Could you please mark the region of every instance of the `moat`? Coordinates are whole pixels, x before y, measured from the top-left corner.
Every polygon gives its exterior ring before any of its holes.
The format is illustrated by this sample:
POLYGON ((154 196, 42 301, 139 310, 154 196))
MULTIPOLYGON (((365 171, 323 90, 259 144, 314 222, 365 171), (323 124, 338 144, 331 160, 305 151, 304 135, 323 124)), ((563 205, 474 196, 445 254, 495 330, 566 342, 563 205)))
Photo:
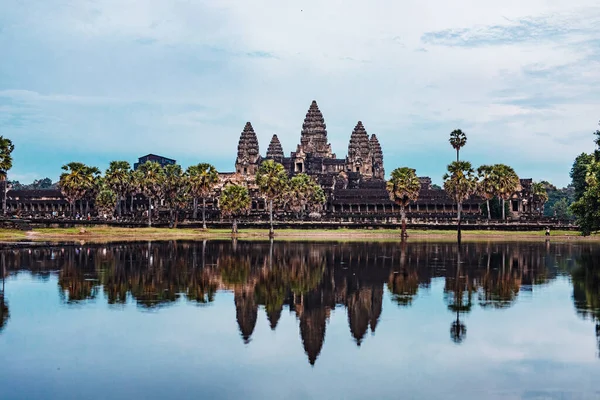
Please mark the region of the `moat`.
POLYGON ((2 283, 0 301, 0 399, 162 399, 166 398, 329 399, 379 398, 454 399, 600 399, 600 323, 600 243, 542 239, 527 242, 466 242, 461 247, 449 242, 351 242, 185 241, 67 245, 23 245, 0 251, 2 283))

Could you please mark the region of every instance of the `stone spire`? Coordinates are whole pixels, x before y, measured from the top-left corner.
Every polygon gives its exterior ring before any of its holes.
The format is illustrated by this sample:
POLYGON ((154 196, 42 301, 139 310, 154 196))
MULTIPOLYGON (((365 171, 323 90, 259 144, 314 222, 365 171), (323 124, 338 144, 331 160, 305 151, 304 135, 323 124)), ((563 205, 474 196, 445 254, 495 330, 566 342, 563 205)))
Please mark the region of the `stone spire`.
POLYGON ((255 175, 257 171, 260 158, 258 139, 250 122, 247 122, 240 136, 238 147, 238 152, 236 162, 236 172, 245 175, 255 175))
POLYGON ((301 133, 301 143, 298 147, 298 152, 302 151, 307 154, 312 154, 319 157, 326 158, 334 158, 335 156, 331 151, 331 145, 327 143, 327 131, 323 116, 315 100, 313 100, 307 113, 304 121, 301 133))
POLYGON ((258 311, 258 307, 255 301, 254 294, 252 291, 247 291, 242 289, 234 291, 234 302, 236 309, 236 317, 241 336, 245 344, 249 343, 257 321, 258 311))
POLYGON ((384 169, 382 148, 375 134, 373 134, 369 140, 369 144, 372 156, 373 172, 373 178, 383 180, 385 175, 384 169))
POLYGON ((274 134, 268 147, 266 157, 268 159, 272 159, 280 163, 281 163, 283 158, 284 158, 284 154, 282 146, 276 134, 274 134))
POLYGON ((362 122, 359 120, 351 135, 348 150, 348 154, 346 162, 347 171, 357 172, 366 177, 371 177, 373 173, 372 164, 371 148, 370 146, 369 137, 362 122))

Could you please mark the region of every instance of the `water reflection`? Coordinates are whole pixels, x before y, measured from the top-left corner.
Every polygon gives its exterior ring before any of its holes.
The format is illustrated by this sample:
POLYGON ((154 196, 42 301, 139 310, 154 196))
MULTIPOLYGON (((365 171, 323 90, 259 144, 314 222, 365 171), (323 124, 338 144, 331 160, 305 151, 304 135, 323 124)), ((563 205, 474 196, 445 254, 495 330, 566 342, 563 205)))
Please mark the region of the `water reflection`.
MULTIPOLYGON (((592 244, 508 243, 463 243, 460 247, 452 243, 342 243, 302 243, 205 241, 193 242, 119 243, 106 245, 60 246, 13 249, 1 252, 7 274, 26 269, 39 279, 47 280, 50 275, 58 274, 58 293, 66 306, 80 305, 104 299, 113 307, 122 307, 130 301, 147 310, 168 306, 182 300, 205 307, 213 302, 218 291, 232 291, 236 317, 241 339, 250 346, 260 311, 265 312, 271 329, 275 331, 284 308, 295 314, 302 343, 310 365, 315 363, 322 349, 332 310, 342 306, 346 311, 349 334, 359 347, 369 331, 375 333, 383 311, 385 287, 397 307, 410 307, 418 298, 420 291, 428 291, 434 279, 442 278, 445 307, 449 310, 450 339, 459 345, 467 339, 466 317, 474 308, 495 309, 512 307, 521 292, 529 292, 563 274, 570 274, 573 281, 573 299, 579 315, 596 321, 596 331, 600 333, 600 274, 599 255, 592 244)), ((8 324, 8 307, 2 296, 0 330, 8 324)))

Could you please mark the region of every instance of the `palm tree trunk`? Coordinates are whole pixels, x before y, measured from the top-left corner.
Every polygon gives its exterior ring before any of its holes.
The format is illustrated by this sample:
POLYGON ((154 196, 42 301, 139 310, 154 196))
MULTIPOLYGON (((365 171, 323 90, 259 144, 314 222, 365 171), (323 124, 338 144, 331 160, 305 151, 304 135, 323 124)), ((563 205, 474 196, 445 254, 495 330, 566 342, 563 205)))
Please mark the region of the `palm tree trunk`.
POLYGON ((491 219, 491 214, 490 203, 489 198, 486 199, 487 207, 487 213, 488 221, 492 220, 491 219))
POLYGON ((506 220, 505 209, 505 200, 506 199, 502 198, 502 205, 501 203, 502 211, 502 220, 504 221, 506 220))
POLYGON ((84 200, 80 199, 80 213, 82 217, 83 215, 83 201, 84 200))
POLYGON ((236 235, 238 231, 237 226, 237 220, 234 216, 233 220, 232 229, 232 235, 236 235))
POLYGON ((456 151, 457 153, 457 163, 459 160, 459 151, 458 147, 456 151))
POLYGON ((193 220, 195 220, 197 219, 197 215, 198 201, 197 197, 194 197, 193 200, 193 217, 192 215, 193 220))
POLYGON ((203 202, 202 215, 203 229, 207 229, 206 222, 206 218, 205 214, 206 208, 206 198, 203 197, 203 202))
POLYGON ((457 240, 460 246, 461 240, 461 217, 462 203, 458 202, 460 203, 457 203, 457 240))
POLYGON ((8 186, 8 182, 6 179, 3 181, 4 185, 4 192, 2 208, 3 210, 3 215, 6 215, 7 213, 7 198, 8 186))
POLYGON ((131 199, 130 210, 133 217, 134 214, 134 194, 131 194, 131 199))
POLYGON ((151 213, 152 203, 150 198, 148 198, 148 226, 151 227, 151 213))
POLYGON ((269 204, 270 223, 269 237, 273 237, 274 236, 273 221, 273 201, 274 200, 270 199, 269 204))
POLYGON ((85 215, 87 216, 88 213, 89 215, 89 199, 86 199, 86 206, 85 211, 86 209, 85 215))
POLYGON ((173 227, 176 228, 177 228, 178 222, 178 210, 176 207, 175 212, 175 218, 173 227))
POLYGON ((401 207, 401 237, 403 241, 407 236, 406 227, 406 217, 405 208, 402 204, 401 207))
POLYGON ((120 196, 119 197, 117 204, 117 213, 120 218, 122 215, 122 200, 120 196))

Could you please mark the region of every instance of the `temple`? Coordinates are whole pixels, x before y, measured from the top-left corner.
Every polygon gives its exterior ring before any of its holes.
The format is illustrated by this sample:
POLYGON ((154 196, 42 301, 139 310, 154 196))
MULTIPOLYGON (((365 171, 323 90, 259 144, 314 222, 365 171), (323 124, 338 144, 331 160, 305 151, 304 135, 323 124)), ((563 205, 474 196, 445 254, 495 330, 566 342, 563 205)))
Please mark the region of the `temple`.
MULTIPOLYGON (((397 217, 396 205, 390 200, 386 187, 383 151, 379 140, 375 134, 369 135, 363 122, 359 120, 350 133, 347 155, 343 158, 336 157, 328 140, 326 122, 317 102, 313 100, 305 116, 300 134, 300 142, 292 152, 286 157, 281 143, 277 135, 273 135, 264 158, 260 155, 258 138, 251 123, 247 122, 240 135, 234 173, 221 173, 222 185, 234 180, 235 174, 241 177, 250 189, 253 198, 252 211, 255 215, 265 211, 265 203, 254 184, 254 180, 261 163, 267 160, 273 160, 283 165, 290 177, 300 173, 304 173, 314 178, 320 185, 327 196, 327 201, 322 210, 322 218, 386 221, 397 217)), ((456 205, 453 200, 443 189, 434 187, 430 177, 420 177, 421 187, 418 200, 408 206, 408 217, 435 219, 454 218, 456 214, 456 205)), ((516 192, 511 201, 511 210, 514 216, 535 212, 523 194, 530 195, 531 180, 523 180, 524 193, 516 192)), ((481 214, 480 207, 482 199, 474 197, 463 203, 463 213, 475 215, 481 214)))
MULTIPOLYGON (((266 204, 258 190, 255 179, 260 166, 265 160, 273 160, 283 165, 290 177, 304 172, 316 180, 326 195, 326 202, 316 215, 323 221, 377 223, 397 222, 398 213, 397 206, 390 200, 386 187, 383 148, 375 133, 369 133, 365 124, 360 119, 350 131, 346 157, 337 157, 329 141, 325 119, 316 101, 312 101, 305 116, 300 132, 300 141, 287 157, 278 135, 273 135, 263 157, 261 153, 257 135, 251 122, 246 123, 240 134, 233 172, 219 172, 219 183, 212 200, 208 202, 208 213, 210 220, 221 219, 218 203, 221 188, 230 183, 242 183, 249 188, 253 203, 247 220, 265 220, 266 204)), ((68 214, 69 204, 59 190, 5 190, 6 182, 0 182, 0 195, 5 195, 8 213, 31 217, 68 214)), ((433 185, 430 177, 420 177, 421 187, 417 201, 408 205, 407 216, 410 220, 430 222, 450 221, 456 217, 457 207, 452 198, 442 189, 433 185)), ((511 219, 529 220, 541 217, 543 211, 534 201, 531 179, 521 179, 521 186, 508 201, 511 219)), ((484 203, 483 199, 474 196, 463 202, 463 215, 467 218, 480 218, 482 214, 480 206, 484 203)), ((124 200, 123 209, 139 213, 147 210, 147 200, 139 193, 124 200)), ((134 164, 135 168, 147 160, 159 162, 163 166, 176 163, 173 159, 148 153, 134 164)), ((93 199, 86 199, 76 202, 75 208, 83 215, 87 215, 89 209, 94 216, 93 199)), ((191 203, 185 216, 190 217, 191 203)), ((282 214, 280 218, 289 218, 282 214)))

